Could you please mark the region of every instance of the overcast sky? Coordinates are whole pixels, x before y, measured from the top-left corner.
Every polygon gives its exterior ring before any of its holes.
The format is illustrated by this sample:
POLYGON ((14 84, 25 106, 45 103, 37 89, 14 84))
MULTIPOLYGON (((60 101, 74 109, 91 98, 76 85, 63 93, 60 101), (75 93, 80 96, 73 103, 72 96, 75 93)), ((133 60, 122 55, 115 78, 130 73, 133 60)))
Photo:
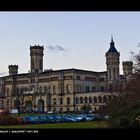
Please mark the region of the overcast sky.
POLYGON ((111 38, 111 34, 113 34, 116 49, 120 52, 120 70, 122 74, 122 61, 129 60, 130 56, 130 51, 138 52, 138 48, 137 46, 140 42, 140 12, 97 12, 92 12, 0 12, 0 74, 2 75, 8 74, 8 65, 13 64, 19 65, 19 73, 26 73, 30 68, 30 45, 36 45, 34 44, 44 45, 44 69, 55 69, 53 70, 74 68, 95 71, 106 71, 105 54, 109 49, 111 38))

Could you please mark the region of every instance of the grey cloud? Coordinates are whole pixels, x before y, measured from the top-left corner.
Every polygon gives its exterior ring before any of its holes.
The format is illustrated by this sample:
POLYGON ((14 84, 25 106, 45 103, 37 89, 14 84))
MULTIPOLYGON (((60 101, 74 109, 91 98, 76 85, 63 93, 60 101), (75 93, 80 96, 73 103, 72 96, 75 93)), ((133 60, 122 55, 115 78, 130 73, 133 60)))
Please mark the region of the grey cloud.
POLYGON ((56 48, 51 45, 50 45, 48 46, 47 46, 49 50, 54 50, 56 48))
POLYGON ((55 51, 56 52, 61 51, 66 52, 66 48, 65 50, 62 46, 58 45, 52 46, 53 45, 48 45, 47 48, 51 51, 55 51))
POLYGON ((61 46, 57 45, 55 46, 58 50, 63 51, 65 52, 66 50, 61 46))

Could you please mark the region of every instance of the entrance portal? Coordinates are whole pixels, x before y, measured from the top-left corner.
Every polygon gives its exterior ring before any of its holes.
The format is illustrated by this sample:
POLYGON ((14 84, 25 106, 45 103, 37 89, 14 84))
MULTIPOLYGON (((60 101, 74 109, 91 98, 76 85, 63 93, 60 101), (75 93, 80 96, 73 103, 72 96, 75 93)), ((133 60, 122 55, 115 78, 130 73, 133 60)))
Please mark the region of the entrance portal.
POLYGON ((26 101, 25 106, 26 113, 27 112, 31 112, 32 110, 32 102, 30 101, 26 101))
POLYGON ((39 99, 38 101, 38 105, 37 108, 38 112, 44 112, 44 100, 43 99, 39 99))

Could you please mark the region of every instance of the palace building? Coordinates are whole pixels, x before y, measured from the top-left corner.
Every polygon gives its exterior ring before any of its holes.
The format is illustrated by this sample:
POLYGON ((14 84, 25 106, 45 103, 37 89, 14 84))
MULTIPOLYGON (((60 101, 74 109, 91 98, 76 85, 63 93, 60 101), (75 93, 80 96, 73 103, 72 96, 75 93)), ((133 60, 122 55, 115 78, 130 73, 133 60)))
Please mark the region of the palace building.
POLYGON ((79 69, 66 69, 56 70, 48 69, 43 71, 43 56, 44 46, 34 45, 36 46, 30 46, 30 72, 18 74, 18 65, 9 65, 9 75, 0 77, 0 106, 3 106, 12 109, 16 108, 16 104, 17 100, 20 101, 20 108, 27 111, 33 110, 36 111, 56 111, 60 112, 71 111, 80 111, 82 106, 86 104, 90 105, 93 111, 97 109, 102 105, 105 105, 109 98, 112 98, 114 95, 110 92, 112 81, 118 81, 125 77, 132 72, 132 67, 133 63, 129 61, 123 62, 123 67, 124 75, 119 75, 120 54, 115 47, 114 43, 113 38, 111 38, 110 49, 105 53, 106 61, 106 71, 99 72, 83 70, 79 69))

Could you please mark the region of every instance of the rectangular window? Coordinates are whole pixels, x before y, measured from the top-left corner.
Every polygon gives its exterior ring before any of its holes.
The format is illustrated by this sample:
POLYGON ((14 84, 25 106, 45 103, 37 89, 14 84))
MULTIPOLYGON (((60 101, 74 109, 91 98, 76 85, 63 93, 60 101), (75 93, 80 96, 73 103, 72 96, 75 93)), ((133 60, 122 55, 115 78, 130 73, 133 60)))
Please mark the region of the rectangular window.
POLYGON ((67 104, 70 104, 70 98, 68 96, 67 100, 67 104))
POLYGON ((94 77, 87 77, 86 75, 85 80, 85 81, 89 81, 96 82, 96 78, 94 77))
POLYGON ((100 82, 104 82, 105 80, 104 76, 103 78, 99 78, 99 80, 100 82))
POLYGON ((77 76, 76 78, 77 80, 81 80, 81 76, 77 76))
POLYGON ((81 85, 77 85, 77 92, 81 92, 81 85))
POLYGON ((60 112, 63 112, 63 108, 60 108, 60 112))
POLYGON ((109 68, 109 78, 111 81, 111 68, 109 68))
POLYGON ((63 103, 63 99, 61 97, 60 99, 60 105, 64 104, 63 103))
POLYGON ((113 70, 114 76, 114 81, 115 79, 115 67, 113 70))
POLYGON ((89 86, 86 86, 86 92, 90 92, 90 90, 89 86))
POLYGON ((42 70, 42 60, 40 58, 40 70, 42 70))
POLYGON ((56 112, 56 108, 53 108, 53 112, 56 112))
POLYGON ((92 92, 96 92, 96 87, 93 86, 92 88, 92 92))
POLYGON ((53 94, 56 94, 56 86, 53 86, 53 94))

